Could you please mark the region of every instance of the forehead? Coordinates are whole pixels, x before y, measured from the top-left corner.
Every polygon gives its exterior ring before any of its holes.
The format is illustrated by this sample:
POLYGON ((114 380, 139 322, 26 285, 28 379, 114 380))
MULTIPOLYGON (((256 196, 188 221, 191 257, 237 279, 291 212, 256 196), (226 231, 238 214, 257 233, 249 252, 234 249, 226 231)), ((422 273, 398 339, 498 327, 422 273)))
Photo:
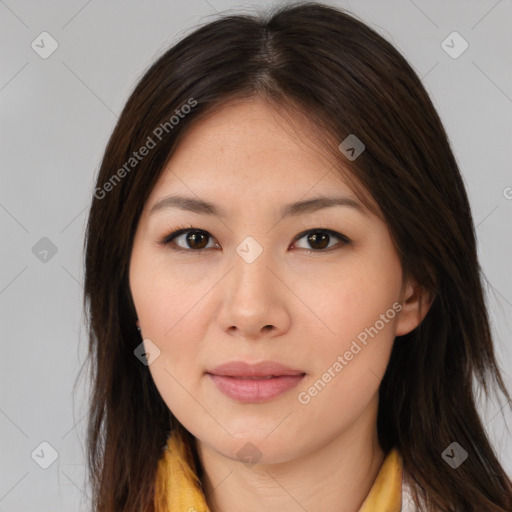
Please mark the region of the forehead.
POLYGON ((319 131, 301 113, 291 114, 278 111, 264 100, 257 97, 229 102, 219 110, 197 120, 189 127, 175 150, 152 193, 152 197, 164 190, 212 191, 241 194, 251 191, 255 194, 266 194, 270 197, 291 191, 293 196, 326 191, 351 193, 351 189, 335 166, 331 156, 315 141, 319 131))

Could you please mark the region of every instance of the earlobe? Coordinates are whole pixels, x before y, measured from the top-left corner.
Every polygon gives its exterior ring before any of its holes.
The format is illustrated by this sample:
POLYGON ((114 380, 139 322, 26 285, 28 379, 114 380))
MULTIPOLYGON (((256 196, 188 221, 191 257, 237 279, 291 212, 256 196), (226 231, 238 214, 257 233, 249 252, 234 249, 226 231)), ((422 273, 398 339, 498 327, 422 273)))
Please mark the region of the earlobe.
POLYGON ((404 297, 402 303, 402 307, 396 325, 396 336, 401 336, 407 334, 416 328, 423 320, 430 308, 432 301, 430 294, 424 288, 414 281, 409 281, 405 287, 404 297))

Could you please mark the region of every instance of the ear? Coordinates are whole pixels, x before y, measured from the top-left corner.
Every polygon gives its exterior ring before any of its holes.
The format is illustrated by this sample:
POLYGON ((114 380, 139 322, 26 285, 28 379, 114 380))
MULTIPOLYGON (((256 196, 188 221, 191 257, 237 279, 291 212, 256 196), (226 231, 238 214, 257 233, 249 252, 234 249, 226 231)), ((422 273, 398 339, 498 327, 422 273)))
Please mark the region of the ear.
POLYGON ((429 310, 432 303, 432 298, 426 290, 413 280, 406 280, 403 292, 402 309, 399 314, 396 326, 396 336, 401 336, 407 334, 416 328, 423 320, 429 310))

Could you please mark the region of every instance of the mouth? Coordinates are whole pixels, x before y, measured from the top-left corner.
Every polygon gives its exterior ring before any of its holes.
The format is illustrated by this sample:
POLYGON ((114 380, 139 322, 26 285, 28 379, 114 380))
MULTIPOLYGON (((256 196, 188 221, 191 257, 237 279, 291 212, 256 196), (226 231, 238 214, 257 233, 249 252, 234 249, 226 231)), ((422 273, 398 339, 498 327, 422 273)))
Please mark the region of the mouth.
POLYGON ((264 361, 256 363, 250 363, 243 361, 231 361, 217 366, 205 372, 213 375, 242 378, 255 378, 259 379, 286 376, 295 376, 305 374, 304 371, 292 368, 283 364, 273 361, 264 361))
POLYGON ((307 373, 303 371, 294 369, 273 361, 266 361, 255 364, 251 364, 240 361, 234 361, 216 367, 205 372, 219 391, 233 400, 244 403, 258 403, 268 401, 285 393, 299 384, 307 373))

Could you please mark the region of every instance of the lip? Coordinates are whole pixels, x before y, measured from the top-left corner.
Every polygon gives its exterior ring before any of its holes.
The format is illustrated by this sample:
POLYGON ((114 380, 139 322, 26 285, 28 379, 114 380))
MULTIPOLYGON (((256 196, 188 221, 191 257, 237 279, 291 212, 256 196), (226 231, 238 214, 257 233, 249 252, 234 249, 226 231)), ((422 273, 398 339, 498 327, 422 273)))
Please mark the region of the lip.
POLYGON ((295 376, 304 374, 305 372, 284 365, 273 361, 264 361, 252 364, 241 361, 232 361, 219 365, 212 369, 207 371, 207 373, 220 376, 238 377, 242 378, 247 377, 290 376, 295 376))
POLYGON ((205 372, 214 383, 219 391, 231 398, 240 402, 249 403, 256 403, 270 400, 284 393, 298 385, 306 373, 272 361, 265 361, 254 364, 250 364, 242 361, 233 361, 218 366, 205 372))

